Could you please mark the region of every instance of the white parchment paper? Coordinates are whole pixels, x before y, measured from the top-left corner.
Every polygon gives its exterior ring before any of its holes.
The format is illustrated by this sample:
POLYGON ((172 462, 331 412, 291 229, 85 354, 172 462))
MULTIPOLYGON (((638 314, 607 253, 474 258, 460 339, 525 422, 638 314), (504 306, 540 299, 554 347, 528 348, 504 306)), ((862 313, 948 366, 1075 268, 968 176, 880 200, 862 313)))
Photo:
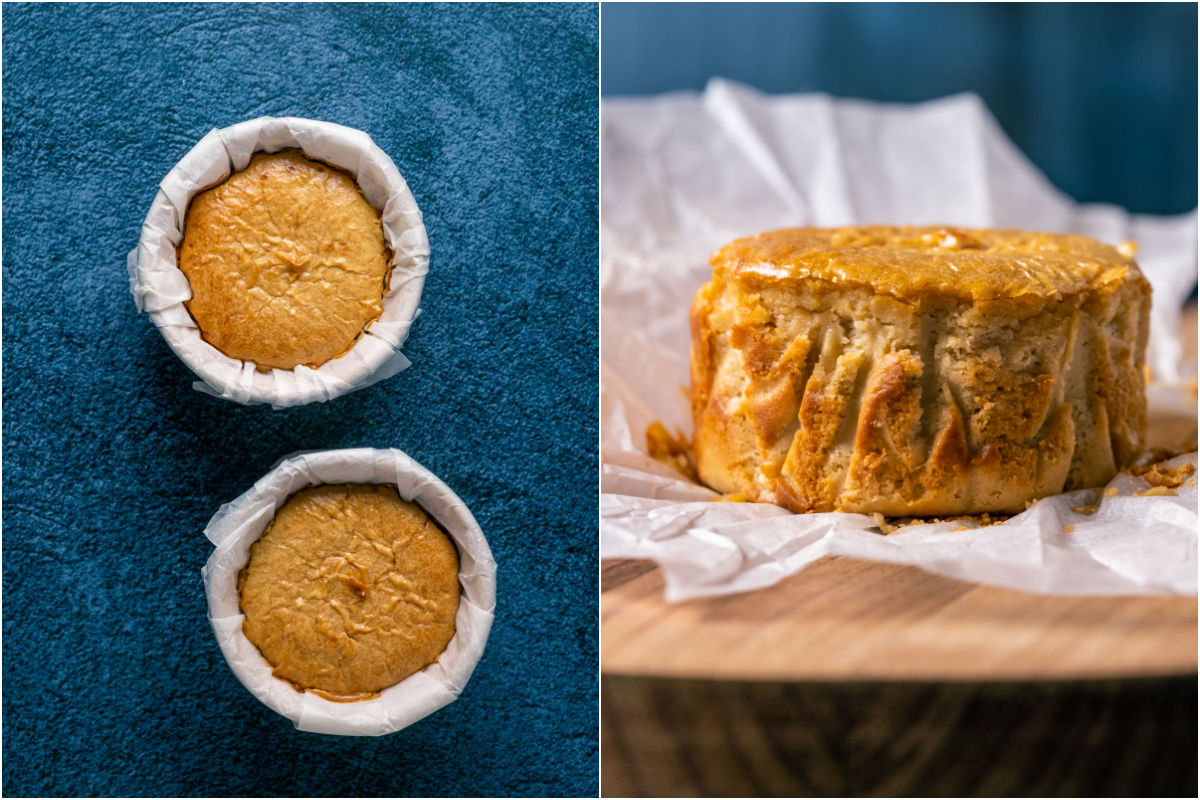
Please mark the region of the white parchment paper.
POLYGON ((174 351, 200 379, 193 388, 244 404, 268 403, 279 408, 327 400, 395 375, 411 362, 399 351, 415 318, 430 257, 429 243, 418 206, 394 163, 364 132, 331 123, 299 118, 263 117, 209 132, 165 176, 142 226, 138 247, 126 259, 137 309, 146 312, 174 351), (367 200, 381 212, 385 240, 393 253, 390 283, 382 303, 382 314, 347 353, 314 369, 301 366, 288 370, 258 371, 253 363, 227 357, 204 340, 183 303, 191 298, 190 284, 177 266, 176 249, 182 238, 186 210, 193 196, 245 168, 256 151, 275 152, 287 148, 299 148, 308 156, 352 173, 367 200))
POLYGON ((362 448, 297 454, 284 459, 239 498, 221 507, 206 527, 205 536, 216 546, 202 571, 209 607, 209 618, 223 654, 237 678, 256 698, 294 723, 301 730, 329 734, 375 736, 399 731, 455 700, 463 690, 483 652, 493 622, 496 565, 482 531, 465 505, 441 480, 399 450, 362 448), (249 561, 249 550, 286 499, 304 487, 324 483, 385 483, 395 485, 402 499, 419 504, 451 536, 458 550, 461 592, 454 636, 437 662, 380 693, 378 699, 346 703, 335 702, 298 690, 273 676, 271 666, 243 633, 237 589, 237 574, 249 561))
MULTIPOLYGON (((920 525, 883 537, 870 516, 847 514, 795 515, 770 504, 713 503, 716 494, 646 456, 645 430, 655 420, 690 437, 688 309, 695 291, 710 277, 709 253, 734 238, 782 227, 879 223, 1011 227, 1089 235, 1114 245, 1133 239, 1139 246, 1138 260, 1154 290, 1150 360, 1159 383, 1149 394, 1151 410, 1195 420, 1196 400, 1172 387, 1195 374, 1195 365, 1180 362, 1179 312, 1196 280, 1196 214, 1165 218, 1131 215, 1113 206, 1076 204, 1052 186, 1008 139, 977 96, 961 95, 918 105, 888 105, 816 95, 768 96, 718 79, 703 92, 630 100, 605 100, 602 109, 601 425, 602 471, 601 556, 654 559, 664 570, 669 601, 766 587, 829 554, 917 566, 963 580, 1053 594, 1196 593, 1197 498, 1194 475, 1172 496, 1135 496, 1148 488, 1143 480, 1120 474, 1110 485, 1117 497, 1090 490, 1047 499, 1003 524, 964 531, 962 521, 920 525), (1094 503, 1101 507, 1095 514, 1071 510, 1094 503)), ((1195 453, 1171 462, 1196 464, 1195 453)))

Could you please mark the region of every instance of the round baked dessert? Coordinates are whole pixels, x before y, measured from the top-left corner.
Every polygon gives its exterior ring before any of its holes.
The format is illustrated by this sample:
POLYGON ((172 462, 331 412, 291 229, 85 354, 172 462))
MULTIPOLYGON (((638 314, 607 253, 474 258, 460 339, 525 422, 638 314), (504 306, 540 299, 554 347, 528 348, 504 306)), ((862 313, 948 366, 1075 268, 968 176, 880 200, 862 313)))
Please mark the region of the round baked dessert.
POLYGON ((695 428, 693 448, 698 474, 713 489, 801 512, 835 510, 915 516, 1021 512, 1034 499, 1072 489, 1101 485, 1140 454, 1145 426, 1144 363, 1151 290, 1132 257, 1086 237, 1007 231, 872 226, 859 228, 782 230, 737 240, 712 255, 713 277, 697 294, 692 307, 691 392, 695 428))
POLYGON ((193 297, 184 303, 206 341, 231 358, 253 362, 260 370, 316 367, 349 351, 370 323, 380 317, 392 258, 384 239, 380 213, 366 200, 350 175, 323 163, 309 159, 296 149, 271 154, 257 153, 245 169, 196 196, 189 205, 177 264, 190 283, 193 297))
POLYGON ((273 674, 302 691, 310 691, 333 701, 366 700, 438 660, 453 636, 459 600, 458 559, 454 544, 420 508, 401 499, 393 485, 317 485, 291 495, 250 550, 249 562, 238 576, 239 605, 244 616, 243 633, 273 668, 273 674))

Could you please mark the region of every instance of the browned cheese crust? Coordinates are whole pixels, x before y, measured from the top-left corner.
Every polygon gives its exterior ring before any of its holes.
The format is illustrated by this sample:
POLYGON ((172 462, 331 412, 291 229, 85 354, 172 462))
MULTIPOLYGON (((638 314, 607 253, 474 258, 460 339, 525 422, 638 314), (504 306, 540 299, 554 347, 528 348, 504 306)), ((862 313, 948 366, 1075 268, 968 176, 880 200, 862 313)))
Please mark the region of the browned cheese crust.
POLYGON ((272 666, 276 676, 296 686, 339 701, 366 699, 436 661, 454 636, 459 594, 457 553, 452 543, 419 507, 402 500, 394 487, 385 485, 323 485, 305 489, 290 497, 251 549, 249 562, 239 575, 238 588, 244 633, 272 666))
POLYGON ((1151 290, 1133 259, 1086 237, 1022 232, 874 226, 861 228, 782 230, 734 241, 712 255, 713 278, 697 292, 691 311, 691 360, 695 458, 700 479, 713 488, 801 512, 837 510, 915 516, 1019 512, 1034 498, 1105 483, 1141 451, 1145 426, 1144 364, 1151 290))
POLYGON ((302 364, 314 368, 349 351, 368 324, 380 317, 390 261, 379 212, 367 202, 350 176, 322 163, 310 160, 294 149, 273 154, 259 153, 252 158, 246 169, 196 196, 189 205, 178 265, 191 284, 192 298, 185 303, 204 339, 230 358, 254 362, 259 369, 291 369, 302 364))

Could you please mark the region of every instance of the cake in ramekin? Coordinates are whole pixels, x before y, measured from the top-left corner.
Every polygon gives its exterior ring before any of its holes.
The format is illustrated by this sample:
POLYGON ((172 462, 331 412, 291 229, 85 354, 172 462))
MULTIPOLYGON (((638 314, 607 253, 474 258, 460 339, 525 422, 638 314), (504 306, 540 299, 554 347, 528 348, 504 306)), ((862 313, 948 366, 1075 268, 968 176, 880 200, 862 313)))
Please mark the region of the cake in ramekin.
POLYGON ((1012 231, 870 226, 857 228, 780 230, 734 241, 712 255, 713 279, 698 291, 692 307, 691 392, 695 430, 693 448, 699 478, 714 489, 802 512, 835 510, 905 516, 1019 512, 1033 499, 1077 488, 1103 485, 1142 450, 1146 414, 1143 374, 1151 289, 1131 256, 1086 237, 1012 231))
POLYGON ((244 616, 243 633, 271 666, 275 677, 332 701, 367 700, 436 661, 454 636, 459 600, 459 561, 452 541, 417 505, 402 500, 394 486, 383 484, 320 485, 305 488, 288 498, 250 550, 249 560, 238 576, 239 607, 244 616))
POLYGON ((184 303, 206 341, 229 357, 254 363, 260 370, 316 367, 349 351, 370 323, 381 316, 391 260, 379 212, 368 202, 349 174, 307 157, 297 149, 255 154, 245 169, 197 195, 189 204, 177 264, 190 283, 192 298, 184 303))

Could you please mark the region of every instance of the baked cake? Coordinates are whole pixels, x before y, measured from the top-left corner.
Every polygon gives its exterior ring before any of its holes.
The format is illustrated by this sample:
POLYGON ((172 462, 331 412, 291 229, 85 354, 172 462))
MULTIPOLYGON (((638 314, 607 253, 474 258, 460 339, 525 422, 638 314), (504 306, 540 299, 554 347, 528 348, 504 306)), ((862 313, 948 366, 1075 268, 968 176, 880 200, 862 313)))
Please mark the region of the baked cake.
POLYGON ((244 634, 272 666, 275 676, 291 683, 295 688, 340 701, 367 699, 438 660, 455 633, 455 619, 459 602, 458 557, 452 542, 418 506, 402 500, 393 485, 316 485, 290 496, 251 548, 249 562, 239 575, 238 588, 244 634))
POLYGON ((299 150, 286 150, 273 154, 257 153, 245 169, 196 196, 189 206, 178 256, 179 267, 191 285, 192 298, 185 303, 203 338, 227 356, 254 363, 259 369, 290 369, 302 365, 314 368, 349 351, 368 324, 380 317, 391 257, 385 242, 380 213, 365 199, 351 176, 326 164, 308 159, 299 150))
POLYGON ((722 493, 737 493, 799 512, 836 510, 914 516, 1020 512, 1034 499, 1072 489, 1101 485, 1140 454, 1145 426, 1144 364, 1151 290, 1131 256, 1086 237, 1007 231, 872 226, 859 228, 780 230, 734 241, 712 255, 713 279, 699 290, 692 307, 691 396, 695 428, 693 451, 700 480, 722 493))

